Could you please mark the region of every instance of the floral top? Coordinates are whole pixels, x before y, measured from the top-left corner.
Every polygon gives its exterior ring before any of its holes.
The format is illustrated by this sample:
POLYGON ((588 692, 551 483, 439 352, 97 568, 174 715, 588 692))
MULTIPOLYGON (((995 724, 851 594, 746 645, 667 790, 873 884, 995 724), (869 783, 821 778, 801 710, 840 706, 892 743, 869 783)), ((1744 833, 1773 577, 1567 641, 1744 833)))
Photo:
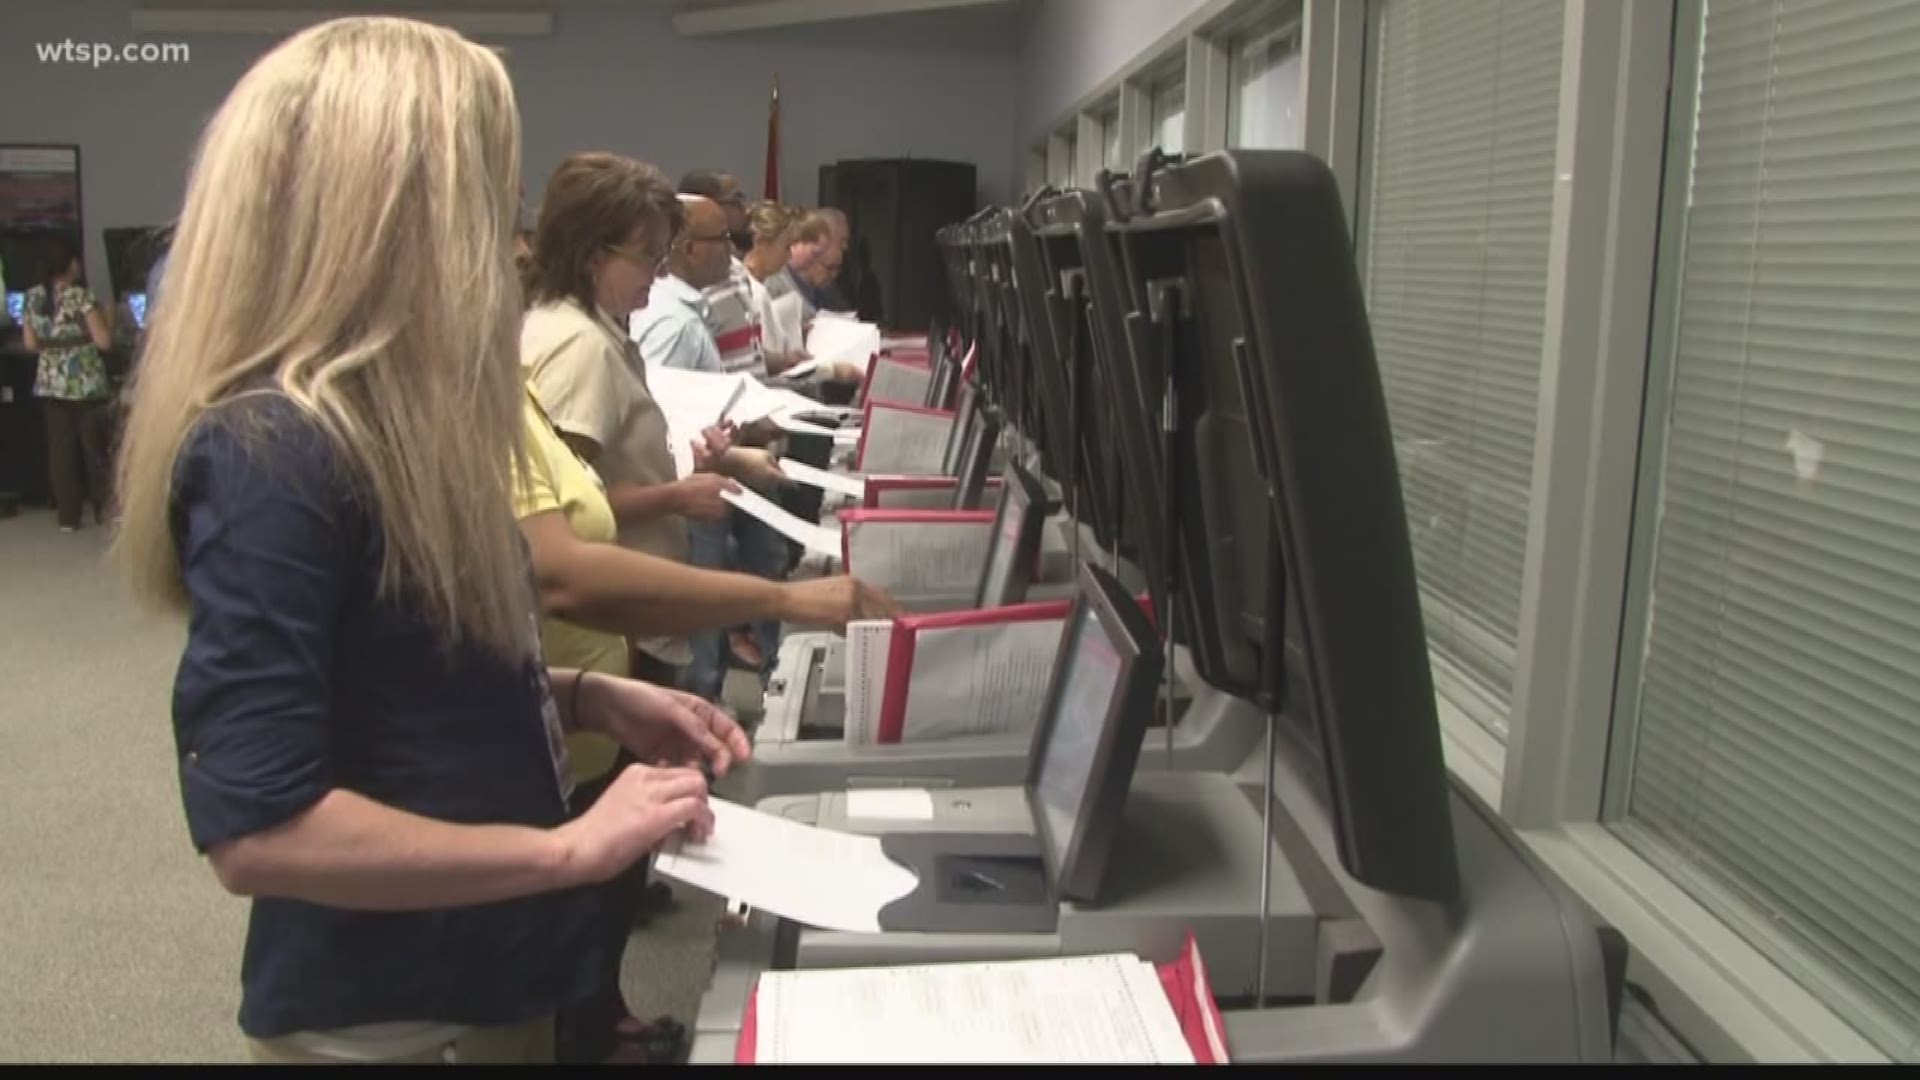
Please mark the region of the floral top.
POLYGON ((96 400, 110 397, 113 391, 105 357, 90 338, 85 317, 98 306, 92 294, 84 288, 70 285, 60 290, 57 305, 48 305, 46 286, 37 286, 26 294, 24 315, 42 345, 34 391, 37 397, 76 401, 96 400))

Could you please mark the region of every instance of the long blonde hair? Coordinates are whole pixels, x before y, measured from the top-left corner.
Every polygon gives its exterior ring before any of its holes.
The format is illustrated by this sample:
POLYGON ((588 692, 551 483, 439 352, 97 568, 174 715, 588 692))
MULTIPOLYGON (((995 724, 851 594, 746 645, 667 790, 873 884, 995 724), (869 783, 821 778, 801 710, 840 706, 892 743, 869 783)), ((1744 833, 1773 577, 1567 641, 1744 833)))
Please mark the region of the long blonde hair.
POLYGON ((384 530, 383 594, 413 605, 450 646, 470 641, 509 656, 531 647, 531 596, 522 542, 512 517, 510 477, 524 459, 517 346, 521 303, 512 261, 519 165, 519 119, 509 79, 497 56, 448 30, 394 18, 355 18, 327 22, 286 39, 246 73, 210 122, 199 147, 145 356, 138 372, 118 482, 123 504, 118 553, 142 598, 179 611, 186 605, 168 511, 174 463, 191 429, 209 409, 267 382, 319 422, 372 497, 384 530))

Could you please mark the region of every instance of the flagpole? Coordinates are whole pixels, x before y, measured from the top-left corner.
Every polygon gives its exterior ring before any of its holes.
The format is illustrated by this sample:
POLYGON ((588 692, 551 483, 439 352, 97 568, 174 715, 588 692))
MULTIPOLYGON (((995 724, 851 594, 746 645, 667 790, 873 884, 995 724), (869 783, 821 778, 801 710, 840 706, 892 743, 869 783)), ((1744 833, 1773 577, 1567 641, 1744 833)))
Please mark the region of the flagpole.
POLYGON ((773 75, 770 99, 768 137, 763 185, 763 198, 777 203, 780 199, 780 100, 778 74, 773 75))

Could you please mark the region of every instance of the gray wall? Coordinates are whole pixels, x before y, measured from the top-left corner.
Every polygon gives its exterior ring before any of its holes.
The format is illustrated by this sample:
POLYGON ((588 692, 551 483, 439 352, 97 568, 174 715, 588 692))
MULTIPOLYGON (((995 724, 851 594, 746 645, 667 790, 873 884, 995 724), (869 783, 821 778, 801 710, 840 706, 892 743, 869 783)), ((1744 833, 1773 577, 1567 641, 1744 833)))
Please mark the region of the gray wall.
MULTIPOLYGON (((643 0, 554 0, 556 27, 552 37, 503 39, 523 114, 525 175, 529 200, 537 199, 546 175, 569 151, 611 149, 656 163, 673 175, 697 165, 730 169, 758 196, 763 168, 769 86, 777 69, 782 89, 783 196, 811 202, 820 165, 844 158, 910 156, 969 161, 979 166, 980 198, 1004 202, 1010 190, 1005 148, 1016 118, 1018 8, 1002 6, 881 18, 715 38, 682 39, 671 29, 669 6, 643 0)), ((263 37, 208 36, 188 38, 192 57, 185 65, 74 66, 38 62, 36 41, 132 41, 127 16, 133 0, 65 0, 31 4, 6 0, 0 38, 0 142, 79 143, 90 272, 99 287, 106 283, 102 228, 162 224, 178 211, 188 161, 201 127, 251 61, 272 43, 263 37)))
POLYGON ((1024 182, 1026 155, 1036 141, 1051 129, 1078 100, 1135 59, 1200 7, 1207 0, 1038 0, 1027 13, 1020 53, 1021 76, 1014 175, 1016 188, 1024 182))

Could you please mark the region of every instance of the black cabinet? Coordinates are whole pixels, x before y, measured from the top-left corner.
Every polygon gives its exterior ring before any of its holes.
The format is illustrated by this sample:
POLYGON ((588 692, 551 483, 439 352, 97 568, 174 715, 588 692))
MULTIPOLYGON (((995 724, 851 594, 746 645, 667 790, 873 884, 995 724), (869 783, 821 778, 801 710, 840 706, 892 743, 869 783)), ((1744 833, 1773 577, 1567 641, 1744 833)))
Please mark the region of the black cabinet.
POLYGON ((10 325, 0 329, 0 516, 22 507, 43 507, 51 504, 44 423, 38 402, 32 395, 38 358, 19 344, 19 329, 10 325))
POLYGON ((861 316, 890 329, 923 330, 950 302, 934 233, 941 227, 969 216, 976 210, 976 169, 972 164, 916 159, 866 159, 842 161, 820 167, 820 203, 846 212, 852 239, 837 286, 844 300, 858 309, 861 316))

